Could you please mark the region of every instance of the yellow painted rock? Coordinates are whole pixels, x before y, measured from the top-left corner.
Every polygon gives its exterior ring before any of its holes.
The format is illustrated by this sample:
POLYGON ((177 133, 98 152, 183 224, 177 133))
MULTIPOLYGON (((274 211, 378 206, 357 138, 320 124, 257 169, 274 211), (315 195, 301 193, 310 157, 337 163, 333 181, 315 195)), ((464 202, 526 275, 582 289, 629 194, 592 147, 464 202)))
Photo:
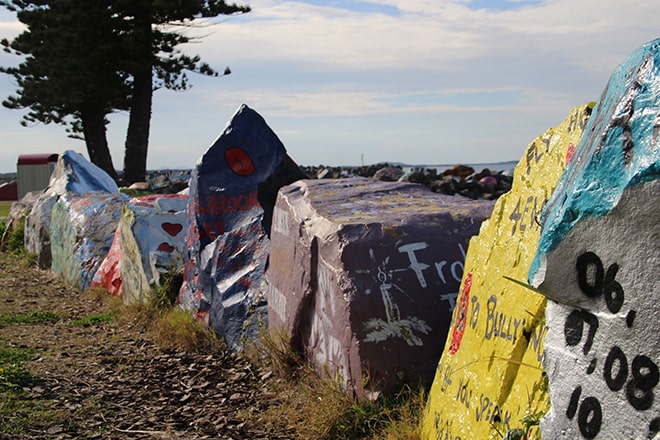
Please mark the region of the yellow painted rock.
POLYGON ((490 219, 483 223, 479 234, 470 241, 465 263, 464 274, 449 334, 435 377, 422 421, 422 439, 498 439, 512 429, 524 427, 521 418, 547 412, 549 405, 546 379, 542 369, 543 343, 545 332, 545 298, 516 281, 526 284, 528 271, 537 249, 541 230, 540 215, 581 138, 592 108, 593 103, 574 108, 560 125, 547 131, 531 143, 515 169, 512 190, 498 200, 490 219))

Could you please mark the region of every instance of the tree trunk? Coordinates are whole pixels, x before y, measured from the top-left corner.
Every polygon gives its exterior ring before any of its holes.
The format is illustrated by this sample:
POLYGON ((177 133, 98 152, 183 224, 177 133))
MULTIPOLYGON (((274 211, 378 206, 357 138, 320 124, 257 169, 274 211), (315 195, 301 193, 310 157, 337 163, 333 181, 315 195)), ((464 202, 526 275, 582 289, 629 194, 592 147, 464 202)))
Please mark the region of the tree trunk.
POLYGON ((125 145, 124 164, 124 180, 127 185, 132 183, 146 180, 146 168, 153 94, 152 77, 153 63, 152 46, 151 9, 147 8, 136 15, 134 42, 137 46, 136 61, 135 67, 132 72, 134 79, 128 128, 125 145))
POLYGON ((105 113, 101 111, 91 110, 86 110, 81 113, 81 120, 84 137, 90 161, 106 172, 111 177, 117 182, 118 176, 113 164, 106 136, 106 126, 105 113))

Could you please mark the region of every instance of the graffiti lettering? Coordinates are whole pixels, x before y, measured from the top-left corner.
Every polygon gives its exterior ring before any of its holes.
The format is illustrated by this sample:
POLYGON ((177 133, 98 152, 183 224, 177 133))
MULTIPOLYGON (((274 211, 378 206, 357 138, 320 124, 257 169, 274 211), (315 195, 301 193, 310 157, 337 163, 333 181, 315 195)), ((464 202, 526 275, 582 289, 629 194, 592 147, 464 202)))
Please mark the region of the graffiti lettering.
MULTIPOLYGON (((542 363, 544 353, 541 342, 544 340, 546 331, 547 330, 545 325, 537 325, 534 329, 532 336, 532 347, 537 355, 537 360, 542 363)), ((525 325, 523 320, 523 327, 525 325)))
POLYGON ((461 440, 461 436, 453 434, 453 420, 443 419, 440 414, 436 412, 434 418, 434 425, 436 433, 436 440, 461 440))
POLYGON ((216 194, 210 194, 206 197, 197 198, 193 198, 190 203, 191 206, 195 206, 195 213, 208 214, 212 216, 217 216, 238 211, 243 212, 248 211, 256 206, 260 206, 257 198, 258 192, 254 191, 247 194, 234 195, 216 194))
POLYGON ((413 243, 401 246, 397 250, 402 253, 406 253, 410 261, 410 265, 409 268, 414 271, 416 275, 421 287, 426 288, 427 286, 426 281, 424 277, 423 270, 427 269, 429 266, 426 264, 418 262, 418 261, 415 255, 415 251, 425 249, 428 247, 428 244, 424 242, 417 243, 413 243))
POLYGON ((517 230, 523 232, 528 228, 540 227, 539 218, 547 201, 547 200, 539 202, 535 196, 530 196, 525 199, 524 203, 522 198, 518 198, 517 202, 512 213, 509 215, 509 219, 514 223, 511 231, 511 235, 515 235, 517 230))
POLYGON ((473 330, 475 330, 477 325, 479 316, 480 308, 480 304, 476 295, 473 295, 471 301, 472 303, 470 317, 470 325, 473 330))
POLYGON ((485 334, 485 338, 489 340, 492 338, 500 338, 512 341, 512 344, 515 345, 520 333, 525 327, 526 320, 512 317, 497 311, 497 296, 491 295, 487 303, 487 316, 485 334))
POLYGON ((464 378, 461 378, 461 381, 459 382, 458 391, 456 395, 455 400, 459 401, 462 404, 469 410, 469 402, 472 397, 472 390, 468 388, 468 382, 464 382, 464 378))
POLYGON ((273 214, 272 226, 273 232, 281 234, 288 237, 289 235, 289 223, 290 221, 289 216, 289 212, 283 210, 279 208, 275 207, 273 214))
POLYGON ((479 399, 479 404, 475 410, 475 417, 477 422, 483 420, 489 423, 501 423, 505 426, 507 431, 510 430, 510 423, 511 415, 509 411, 503 411, 497 404, 482 393, 479 399))

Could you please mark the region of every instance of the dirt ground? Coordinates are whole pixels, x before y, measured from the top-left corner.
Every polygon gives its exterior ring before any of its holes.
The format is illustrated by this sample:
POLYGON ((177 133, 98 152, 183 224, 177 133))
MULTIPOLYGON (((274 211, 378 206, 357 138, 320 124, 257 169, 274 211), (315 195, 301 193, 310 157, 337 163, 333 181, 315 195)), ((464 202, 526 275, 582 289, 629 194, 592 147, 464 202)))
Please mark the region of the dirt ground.
POLYGON ((27 268, 0 253, 0 316, 37 311, 48 311, 57 314, 61 319, 49 323, 0 325, 0 348, 14 347, 38 349, 38 356, 23 365, 37 378, 35 382, 17 393, 0 390, 0 439, 22 439, 33 438, 56 439, 80 438, 99 439, 139 439, 170 438, 201 439, 282 439, 295 438, 286 428, 268 426, 260 416, 268 407, 277 404, 276 396, 268 390, 268 381, 273 379, 269 371, 261 370, 246 360, 224 350, 202 354, 162 350, 153 344, 139 325, 120 324, 118 320, 85 326, 73 325, 72 321, 100 313, 107 309, 106 301, 68 288, 49 272, 32 267, 27 268))

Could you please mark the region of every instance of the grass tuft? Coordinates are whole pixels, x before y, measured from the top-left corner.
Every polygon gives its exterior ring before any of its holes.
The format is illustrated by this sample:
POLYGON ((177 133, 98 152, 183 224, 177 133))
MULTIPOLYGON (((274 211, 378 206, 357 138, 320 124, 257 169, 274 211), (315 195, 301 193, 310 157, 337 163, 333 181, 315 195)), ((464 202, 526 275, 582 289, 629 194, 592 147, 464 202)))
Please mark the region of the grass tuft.
POLYGON ((3 326, 19 324, 31 324, 54 323, 60 320, 61 318, 58 314, 48 311, 34 311, 18 314, 10 314, 0 315, 0 326, 3 326))
POLYGON ((110 310, 105 312, 98 313, 79 319, 74 320, 70 323, 75 326, 87 327, 91 326, 98 325, 105 323, 110 322, 114 319, 114 314, 110 310))
POLYGON ((0 390, 19 389, 28 386, 36 380, 30 372, 23 368, 22 364, 34 358, 37 354, 38 350, 26 348, 19 348, 12 347, 0 349, 0 390))

